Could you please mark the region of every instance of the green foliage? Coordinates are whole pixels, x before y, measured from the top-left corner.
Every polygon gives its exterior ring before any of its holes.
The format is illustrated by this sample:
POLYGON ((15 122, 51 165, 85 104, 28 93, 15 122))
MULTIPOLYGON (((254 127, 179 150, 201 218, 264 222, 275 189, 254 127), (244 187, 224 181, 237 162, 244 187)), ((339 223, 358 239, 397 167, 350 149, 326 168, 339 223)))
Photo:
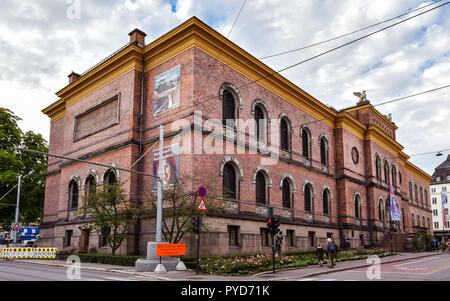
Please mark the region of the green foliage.
POLYGON ((106 237, 108 243, 112 250, 113 256, 123 241, 127 237, 129 226, 137 221, 140 211, 136 202, 127 201, 126 191, 123 187, 124 183, 115 183, 117 184, 104 185, 90 189, 88 194, 83 197, 85 206, 80 209, 80 212, 90 217, 91 221, 91 225, 94 231, 106 237))
POLYGON ((79 257, 81 262, 97 263, 104 264, 116 265, 125 266, 135 266, 135 262, 139 259, 146 258, 142 256, 115 255, 105 254, 77 254, 78 258, 79 257))
MULTIPOLYGON (((45 176, 47 169, 47 161, 45 156, 33 153, 18 150, 18 148, 25 148, 44 152, 48 152, 46 141, 42 136, 31 131, 24 133, 19 128, 18 123, 21 119, 13 114, 10 110, 4 108, 0 108, 0 197, 4 196, 7 192, 11 190, 0 202, 0 203, 16 205, 17 188, 12 189, 17 183, 19 174, 22 176, 19 207, 20 211, 19 221, 24 224, 28 224, 34 222, 40 223, 42 221, 45 186, 45 176)), ((10 206, 0 205, 0 225, 9 226, 13 222, 15 213, 15 206, 10 206)))
MULTIPOLYGON (((201 213, 196 209, 200 199, 196 192, 193 192, 185 189, 185 187, 189 187, 188 180, 181 178, 178 181, 164 187, 163 196, 164 206, 163 204, 162 229, 162 234, 166 242, 173 243, 179 242, 185 234, 191 231, 193 227, 192 223, 193 217, 198 215, 201 213)), ((213 211, 220 212, 223 207, 212 201, 215 199, 215 195, 208 191, 208 196, 203 199, 209 212, 213 211)), ((156 219, 157 203, 157 197, 154 193, 147 201, 150 206, 149 214, 145 217, 151 220, 156 219)), ((207 231, 209 227, 204 218, 202 221, 202 231, 207 231)))
MULTIPOLYGON (((235 275, 252 274, 272 270, 272 254, 265 254, 261 255, 229 256, 202 257, 200 263, 200 268, 202 272, 210 274, 228 274, 235 275)), ((317 265, 318 261, 314 252, 298 252, 294 255, 281 255, 276 257, 276 269, 280 269, 304 267, 312 265, 317 265)), ((392 255, 388 250, 382 249, 361 250, 357 249, 349 251, 339 252, 336 260, 339 262, 354 260, 366 259, 373 254, 381 257, 392 255)), ((182 260, 188 268, 195 268, 195 258, 183 258, 182 260)), ((324 257, 324 265, 328 262, 324 257)))

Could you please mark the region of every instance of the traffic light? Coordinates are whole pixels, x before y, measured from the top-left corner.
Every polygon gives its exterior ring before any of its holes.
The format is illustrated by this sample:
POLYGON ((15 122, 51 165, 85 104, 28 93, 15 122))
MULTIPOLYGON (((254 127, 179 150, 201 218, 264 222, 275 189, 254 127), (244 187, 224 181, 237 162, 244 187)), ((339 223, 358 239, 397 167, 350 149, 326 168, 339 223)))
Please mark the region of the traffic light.
POLYGON ((279 224, 280 226, 279 219, 277 218, 273 218, 272 223, 272 234, 275 235, 276 235, 279 230, 279 224))
POLYGON ((193 219, 193 229, 196 234, 199 234, 200 232, 200 221, 199 216, 194 216, 193 219))
POLYGON ((272 232, 273 234, 273 217, 268 217, 267 222, 267 226, 271 234, 272 232))

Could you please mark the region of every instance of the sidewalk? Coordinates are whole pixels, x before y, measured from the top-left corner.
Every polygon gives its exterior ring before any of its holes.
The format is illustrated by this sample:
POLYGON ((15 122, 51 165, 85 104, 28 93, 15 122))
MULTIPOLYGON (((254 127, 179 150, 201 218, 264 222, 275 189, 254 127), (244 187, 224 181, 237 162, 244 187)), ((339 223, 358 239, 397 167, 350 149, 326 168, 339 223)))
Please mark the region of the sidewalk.
MULTIPOLYGON (((158 274, 150 272, 135 272, 134 267, 130 266, 121 266, 92 263, 80 263, 80 268, 86 270, 91 270, 117 273, 147 277, 154 280, 171 281, 284 281, 292 279, 304 278, 362 267, 370 266, 365 259, 361 260, 357 260, 337 263, 335 268, 328 268, 325 264, 323 267, 317 266, 312 266, 301 268, 296 268, 277 270, 275 274, 268 272, 260 273, 255 275, 241 276, 224 276, 204 274, 196 275, 195 270, 181 271, 172 271, 162 274, 158 274)), ((442 255, 442 252, 422 252, 420 253, 400 253, 396 255, 381 258, 381 263, 388 263, 426 257, 442 255)), ((37 260, 15 259, 14 261, 19 262, 43 265, 63 267, 71 267, 64 260, 37 260)))

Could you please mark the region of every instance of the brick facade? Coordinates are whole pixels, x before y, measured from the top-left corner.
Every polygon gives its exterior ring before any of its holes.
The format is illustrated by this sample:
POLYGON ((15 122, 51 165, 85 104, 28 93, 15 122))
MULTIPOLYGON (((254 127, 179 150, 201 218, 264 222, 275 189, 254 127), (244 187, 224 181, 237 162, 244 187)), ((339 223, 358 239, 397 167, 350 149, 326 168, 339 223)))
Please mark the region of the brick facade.
MULTIPOLYGON (((128 168, 158 140, 160 123, 165 125, 165 146, 175 143, 191 149, 193 153, 180 155, 181 177, 190 179, 187 189, 193 190, 208 183, 208 192, 217 195, 222 193, 223 165, 232 161, 238 178, 237 198, 232 200, 219 198, 228 208, 220 214, 207 214, 206 220, 211 230, 202 234, 202 255, 215 255, 270 252, 262 243, 261 229, 266 228, 267 207, 274 207, 274 214, 281 219, 281 229, 285 235, 283 251, 311 250, 317 243, 325 243, 328 237, 333 237, 338 244, 343 238, 349 239, 352 247, 361 247, 381 241, 388 226, 386 213, 381 220, 379 214, 379 200, 383 202, 384 213, 388 212, 389 186, 384 180, 383 166, 381 180, 376 179, 375 160, 377 154, 383 163, 388 161, 390 178, 392 178, 392 165, 396 170, 396 197, 402 217, 400 232, 410 233, 415 231, 411 221, 412 213, 431 220, 430 204, 412 201, 407 190, 409 181, 430 192, 426 174, 412 165, 401 151, 394 152, 397 142, 387 146, 385 141, 395 141, 395 125, 370 105, 363 105, 339 112, 327 109, 334 117, 325 122, 311 112, 323 110, 324 104, 312 111, 289 101, 261 83, 248 84, 253 79, 225 63, 217 53, 209 52, 201 47, 190 47, 181 51, 175 50, 172 56, 152 67, 152 59, 145 59, 147 46, 130 45, 143 53, 144 67, 136 63, 136 67, 65 106, 64 115, 52 118, 50 134, 50 153, 85 159, 117 167, 128 168), (196 154, 194 150, 200 144, 207 145, 211 136, 204 130, 196 130, 194 126, 195 114, 201 113, 203 123, 216 119, 219 123, 214 128, 222 128, 222 94, 223 89, 233 90, 237 118, 243 121, 254 120, 254 111, 256 104, 265 110, 268 144, 279 149, 279 137, 271 131, 278 131, 281 117, 288 121, 290 150, 281 153, 276 165, 262 165, 262 159, 267 157, 260 152, 254 153, 249 147, 250 142, 234 143, 231 153, 196 154), (153 116, 154 77, 181 65, 181 105, 161 115, 153 116), (118 121, 103 129, 97 124, 92 125, 93 134, 74 140, 74 123, 78 115, 88 120, 89 111, 116 95, 120 96, 118 121), (265 172, 267 188, 267 204, 256 204, 256 173, 261 170, 265 172), (282 183, 285 178, 289 180, 291 191, 291 207, 286 209, 282 202, 282 183), (302 156, 302 128, 309 130, 310 159, 302 156), (173 124, 181 120, 192 130, 179 137, 173 124), (229 228, 238 226, 238 245, 229 244, 229 228), (311 190, 311 212, 305 210, 305 187, 311 190), (321 163, 320 140, 326 141, 326 165, 321 163), (323 200, 324 192, 329 196, 329 211, 324 215, 323 200), (356 124, 351 128, 337 124, 339 119, 356 124), (356 217, 355 198, 360 199, 360 216, 356 217), (375 132, 383 138, 371 139, 368 135, 375 132), (354 147, 358 154, 358 161, 354 161, 352 154, 354 147), (286 236, 288 232, 294 238, 289 242, 286 236), (184 145, 188 137, 193 143, 184 145), (144 70, 144 82, 142 87, 142 70, 144 70)), ((69 182, 74 179, 80 184, 79 203, 80 207, 87 177, 92 174, 101 183, 108 168, 49 158, 42 237, 43 243, 64 250, 81 250, 86 247, 84 225, 87 221, 70 208, 68 198, 69 182), (67 229, 73 231, 70 247, 64 239, 67 229)), ((146 253, 146 242, 155 239, 155 225, 146 221, 141 221, 131 229, 129 237, 118 250, 119 254, 146 253)), ((131 200, 141 200, 151 192, 152 178, 115 170, 120 181, 124 181, 131 200)), ((101 247, 98 234, 90 233, 88 250, 107 253, 109 248, 101 247)), ((151 152, 140 161, 136 168, 145 173, 153 173, 151 152)), ((183 240, 187 245, 188 256, 195 253, 194 236, 188 233, 183 240)), ((180 30, 189 25, 211 31, 195 17, 182 25, 180 30)), ((306 93, 297 88, 312 107, 319 105, 306 93)), ((59 93, 65 93, 84 80, 82 76, 59 93)), ((111 122, 111 110, 95 109, 111 122)), ((132 38, 144 44, 142 38, 135 35, 141 31, 134 31, 132 38)), ((249 129, 245 129, 244 138, 248 139, 249 129)), ((43 111, 52 117, 49 107, 43 111)), ((89 128, 83 128, 84 133, 90 133, 89 128)), ((89 121, 85 121, 83 127, 89 126, 89 121)), ((96 120, 102 120, 102 116, 96 116, 96 120)), ((89 79, 90 73, 83 76, 89 79)))

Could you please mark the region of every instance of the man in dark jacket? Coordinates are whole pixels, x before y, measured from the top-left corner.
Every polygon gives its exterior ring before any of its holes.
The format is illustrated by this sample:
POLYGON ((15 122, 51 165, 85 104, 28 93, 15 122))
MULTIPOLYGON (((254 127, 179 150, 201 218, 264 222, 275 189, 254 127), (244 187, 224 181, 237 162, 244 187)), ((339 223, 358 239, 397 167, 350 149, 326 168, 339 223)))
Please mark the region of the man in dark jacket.
POLYGON ((326 251, 328 259, 328 264, 329 268, 334 268, 337 252, 337 245, 330 239, 332 238, 328 238, 328 243, 326 247, 326 251))
POLYGON ((322 244, 318 244, 318 247, 316 249, 316 256, 318 260, 320 266, 322 267, 323 265, 323 256, 324 250, 322 246, 320 245, 322 244))

